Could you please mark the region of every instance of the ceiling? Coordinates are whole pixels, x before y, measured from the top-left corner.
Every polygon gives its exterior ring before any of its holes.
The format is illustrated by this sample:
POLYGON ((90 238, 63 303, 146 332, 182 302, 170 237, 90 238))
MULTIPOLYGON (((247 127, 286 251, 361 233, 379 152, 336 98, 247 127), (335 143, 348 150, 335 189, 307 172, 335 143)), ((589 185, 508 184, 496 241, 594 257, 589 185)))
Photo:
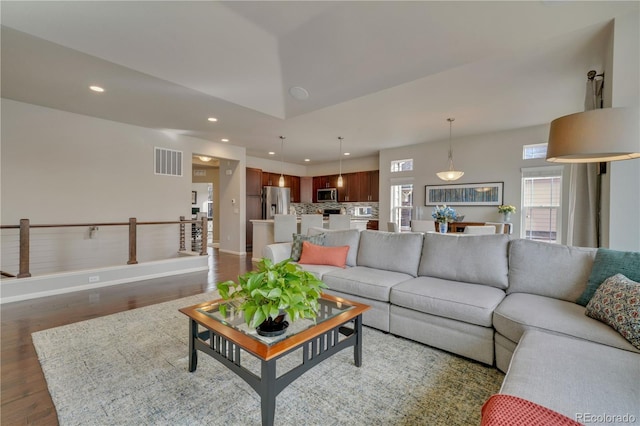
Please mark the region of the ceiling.
POLYGON ((447 117, 454 117, 453 138, 549 123, 556 117, 582 110, 586 75, 590 68, 602 72, 614 17, 640 13, 640 2, 581 2, 552 0, 524 2, 310 1, 235 1, 229 2, 189 1, 69 1, 1 1, 2 97, 101 118, 197 137, 246 147, 248 156, 270 158, 268 151, 280 152, 280 134, 285 136, 285 162, 301 164, 335 161, 339 156, 338 136, 344 137, 344 148, 353 158, 374 155, 382 149, 447 139, 449 132, 447 117), (303 87, 310 95, 302 101, 289 95, 290 87, 303 87), (106 88, 100 95, 87 90, 92 83, 106 88))

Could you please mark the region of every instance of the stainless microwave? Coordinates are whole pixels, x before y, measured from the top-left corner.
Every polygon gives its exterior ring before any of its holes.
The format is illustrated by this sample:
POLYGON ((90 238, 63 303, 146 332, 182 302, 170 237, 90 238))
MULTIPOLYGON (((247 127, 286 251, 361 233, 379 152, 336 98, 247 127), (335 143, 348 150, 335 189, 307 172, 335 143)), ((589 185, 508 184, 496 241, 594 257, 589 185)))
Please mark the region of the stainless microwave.
POLYGON ((338 201, 337 190, 336 188, 320 188, 322 189, 317 189, 317 201, 320 202, 336 202, 338 201))

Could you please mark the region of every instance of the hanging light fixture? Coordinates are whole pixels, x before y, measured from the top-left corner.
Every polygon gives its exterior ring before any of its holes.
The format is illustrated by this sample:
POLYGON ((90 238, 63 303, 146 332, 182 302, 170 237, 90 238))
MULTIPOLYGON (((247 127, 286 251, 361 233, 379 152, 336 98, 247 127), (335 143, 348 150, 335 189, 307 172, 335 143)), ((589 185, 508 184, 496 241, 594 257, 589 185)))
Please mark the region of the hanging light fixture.
POLYGON ((285 138, 284 136, 280 136, 281 142, 281 174, 279 178, 278 185, 280 187, 284 187, 285 183, 283 173, 283 145, 285 138))
POLYGON ((558 118, 552 121, 550 127, 547 151, 547 162, 573 163, 604 162, 640 158, 640 140, 639 109, 630 107, 597 109, 573 114, 558 118))
POLYGON ((454 181, 460 178, 465 174, 461 171, 455 171, 453 163, 453 154, 451 141, 452 127, 452 123, 456 118, 447 118, 450 127, 449 142, 448 160, 449 170, 437 173, 438 178, 445 181, 454 181))
POLYGON ((343 178, 341 174, 342 151, 342 145, 343 137, 338 137, 338 139, 340 143, 340 148, 339 167, 339 176, 337 182, 337 186, 339 187, 343 187, 343 178))

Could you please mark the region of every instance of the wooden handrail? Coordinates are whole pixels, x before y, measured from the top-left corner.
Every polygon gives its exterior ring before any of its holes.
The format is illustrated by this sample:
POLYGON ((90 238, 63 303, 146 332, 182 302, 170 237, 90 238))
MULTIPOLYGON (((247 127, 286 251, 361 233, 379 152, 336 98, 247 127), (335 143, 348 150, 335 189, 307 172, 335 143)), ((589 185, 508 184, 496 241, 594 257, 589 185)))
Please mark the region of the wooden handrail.
MULTIPOLYGON (((30 228, 43 228, 66 227, 80 227, 103 226, 128 226, 130 222, 107 222, 103 223, 92 223, 70 224, 36 224, 30 225, 30 228)), ((198 223, 198 220, 194 219, 194 220, 165 221, 159 221, 137 222, 137 225, 154 225, 175 224, 194 223, 198 223)), ((0 225, 0 229, 20 229, 20 225, 0 225)))
MULTIPOLYGON (((17 278, 32 277, 29 271, 30 255, 30 228, 37 228, 88 227, 125 226, 129 226, 129 254, 127 264, 137 264, 137 225, 169 225, 176 224, 180 225, 180 251, 186 251, 185 224, 195 224, 201 226, 202 230, 202 245, 199 255, 207 255, 207 247, 208 233, 207 226, 208 218, 204 217, 199 220, 185 220, 185 216, 181 216, 179 221, 154 221, 138 222, 136 218, 129 218, 129 222, 105 222, 62 224, 30 224, 30 219, 21 219, 19 225, 0 225, 0 229, 19 229, 19 237, 20 241, 19 248, 19 271, 17 278)), ((2 276, 12 276, 12 275, 2 271, 2 276)))

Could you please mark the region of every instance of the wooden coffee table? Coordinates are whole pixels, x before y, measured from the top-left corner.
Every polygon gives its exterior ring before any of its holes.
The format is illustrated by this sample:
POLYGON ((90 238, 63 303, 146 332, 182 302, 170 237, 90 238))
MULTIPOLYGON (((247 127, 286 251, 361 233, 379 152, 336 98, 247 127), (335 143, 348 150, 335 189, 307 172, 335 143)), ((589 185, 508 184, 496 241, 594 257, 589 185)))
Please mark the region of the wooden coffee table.
POLYGON ((311 368, 339 351, 352 346, 354 350, 354 362, 357 367, 361 367, 362 357, 362 313, 371 308, 366 305, 329 295, 323 294, 319 300, 320 308, 316 321, 301 319, 291 323, 284 335, 275 337, 264 337, 259 335, 245 324, 243 314, 230 309, 224 319, 218 309, 222 299, 203 303, 179 310, 190 318, 189 335, 189 372, 195 371, 197 366, 197 352, 201 351, 216 359, 248 383, 261 396, 262 424, 268 426, 273 425, 275 416, 276 396, 287 386, 311 368), (276 375, 276 366, 278 359, 302 347, 302 358, 300 364, 278 377, 276 375), (241 355, 243 351, 259 359, 261 363, 261 373, 259 377, 242 365, 241 355))

